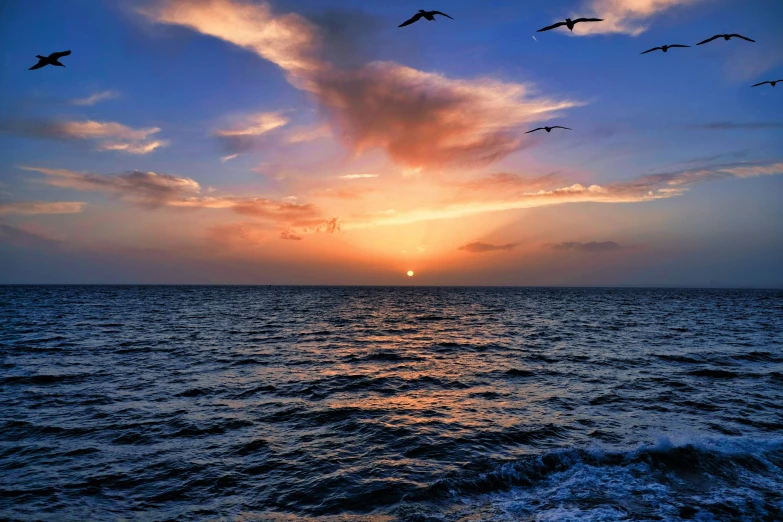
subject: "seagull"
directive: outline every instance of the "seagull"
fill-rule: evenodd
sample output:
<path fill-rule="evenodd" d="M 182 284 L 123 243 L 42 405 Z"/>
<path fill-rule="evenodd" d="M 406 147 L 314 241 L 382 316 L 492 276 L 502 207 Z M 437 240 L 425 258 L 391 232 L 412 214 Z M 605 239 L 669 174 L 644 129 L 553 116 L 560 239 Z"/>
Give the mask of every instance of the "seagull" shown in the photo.
<path fill-rule="evenodd" d="M 738 34 L 718 34 L 695 45 L 701 45 L 722 37 L 727 41 L 733 37 L 737 37 L 745 40 L 750 42 L 754 42 L 756 41 Z"/>
<path fill-rule="evenodd" d="M 38 55 L 36 56 L 40 61 L 35 65 L 28 69 L 33 70 L 41 68 L 47 65 L 66 67 L 58 61 L 62 57 L 67 56 L 71 54 L 70 50 L 62 52 L 56 52 L 51 54 L 47 57 L 42 56 Z"/>
<path fill-rule="evenodd" d="M 429 21 L 435 21 L 435 15 L 441 15 L 451 19 L 454 19 L 446 14 L 439 11 L 432 11 L 418 10 L 420 11 L 411 18 L 398 26 L 399 27 L 403 27 L 411 24 L 419 20 L 423 17 Z"/>
<path fill-rule="evenodd" d="M 769 81 L 761 82 L 752 86 L 753 87 L 754 87 L 769 83 L 772 87 L 775 87 L 776 83 L 781 82 L 783 82 L 783 80 L 775 80 L 773 81 Z"/>
<path fill-rule="evenodd" d="M 530 133 L 535 132 L 541 130 L 546 130 L 547 133 L 551 132 L 552 129 L 561 128 L 559 129 L 573 130 L 571 129 L 566 127 L 558 126 L 554 126 L 550 127 L 544 126 L 546 127 L 542 127 L 534 129 L 525 133 Z"/>
<path fill-rule="evenodd" d="M 566 18 L 564 22 L 559 22 L 550 26 L 540 29 L 536 32 L 541 32 L 550 30 L 564 25 L 568 27 L 569 30 L 573 31 L 574 25 L 580 22 L 596 22 L 603 21 L 603 19 L 591 18 L 579 18 L 575 20 L 571 20 L 570 18 Z"/>
<path fill-rule="evenodd" d="M 653 48 L 648 50 L 641 53 L 639 54 L 644 54 L 657 50 L 661 49 L 664 53 L 668 52 L 668 49 L 678 47 L 686 48 L 691 46 L 686 45 L 674 44 L 672 45 L 665 45 L 658 47 Z"/>

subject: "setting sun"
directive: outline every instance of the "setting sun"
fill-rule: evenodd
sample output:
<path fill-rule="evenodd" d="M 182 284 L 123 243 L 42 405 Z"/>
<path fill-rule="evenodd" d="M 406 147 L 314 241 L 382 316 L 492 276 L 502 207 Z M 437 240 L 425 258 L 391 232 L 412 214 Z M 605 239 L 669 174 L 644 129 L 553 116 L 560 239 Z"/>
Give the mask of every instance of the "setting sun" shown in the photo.
<path fill-rule="evenodd" d="M 408 276 L 411 277 L 414 275 L 414 272 L 411 270 L 410 269 L 407 273 Z"/>

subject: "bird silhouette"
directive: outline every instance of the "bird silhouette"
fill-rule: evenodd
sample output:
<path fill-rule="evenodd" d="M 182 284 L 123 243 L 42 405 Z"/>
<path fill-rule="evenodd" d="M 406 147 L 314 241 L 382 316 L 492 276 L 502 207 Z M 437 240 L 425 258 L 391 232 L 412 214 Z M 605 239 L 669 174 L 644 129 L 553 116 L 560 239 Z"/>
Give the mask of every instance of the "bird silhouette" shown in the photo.
<path fill-rule="evenodd" d="M 668 52 L 668 49 L 678 47 L 686 48 L 691 46 L 686 45 L 674 44 L 670 45 L 665 45 L 658 47 L 653 48 L 648 50 L 641 53 L 639 54 L 644 54 L 657 50 L 661 49 L 664 53 Z"/>
<path fill-rule="evenodd" d="M 546 130 L 547 133 L 551 132 L 552 129 L 561 128 L 559 129 L 573 130 L 571 129 L 566 127 L 558 126 L 554 126 L 550 127 L 544 126 L 546 127 L 542 127 L 534 129 L 525 133 L 530 133 L 535 132 L 541 130 Z"/>
<path fill-rule="evenodd" d="M 33 70 L 41 68 L 47 65 L 66 67 L 58 61 L 62 57 L 67 56 L 71 54 L 70 50 L 62 52 L 56 52 L 51 54 L 47 57 L 42 56 L 38 55 L 36 56 L 40 61 L 35 65 L 28 69 Z"/>
<path fill-rule="evenodd" d="M 769 83 L 772 87 L 775 87 L 776 83 L 781 82 L 783 82 L 783 80 L 775 80 L 773 81 L 767 81 L 761 82 L 752 86 L 753 87 L 754 87 Z"/>
<path fill-rule="evenodd" d="M 740 38 L 750 42 L 754 42 L 756 41 L 738 34 L 718 34 L 695 45 L 701 45 L 722 37 L 727 41 L 734 37 Z"/>
<path fill-rule="evenodd" d="M 550 30 L 564 25 L 568 27 L 569 30 L 573 31 L 574 25 L 581 22 L 596 22 L 603 21 L 603 19 L 591 18 L 579 18 L 575 20 L 571 20 L 570 18 L 566 18 L 564 22 L 559 22 L 550 26 L 540 29 L 536 32 L 542 32 Z"/>
<path fill-rule="evenodd" d="M 413 16 L 413 17 L 399 25 L 398 27 L 403 27 L 409 25 L 418 21 L 423 17 L 429 21 L 435 21 L 435 15 L 441 15 L 451 19 L 453 18 L 446 14 L 439 11 L 431 11 L 419 10 L 419 12 Z"/>

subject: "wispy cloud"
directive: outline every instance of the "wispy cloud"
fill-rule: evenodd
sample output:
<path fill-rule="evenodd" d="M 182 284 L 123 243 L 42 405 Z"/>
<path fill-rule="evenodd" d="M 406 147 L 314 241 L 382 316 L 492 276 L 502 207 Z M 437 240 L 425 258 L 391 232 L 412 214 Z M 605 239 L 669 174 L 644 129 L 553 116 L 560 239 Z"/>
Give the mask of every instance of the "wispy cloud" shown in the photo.
<path fill-rule="evenodd" d="M 516 243 L 512 243 L 501 245 L 494 245 L 482 242 L 471 242 L 458 248 L 458 250 L 466 251 L 472 253 L 483 253 L 495 251 L 508 251 L 512 250 L 520 244 Z"/>
<path fill-rule="evenodd" d="M 327 125 L 320 125 L 316 127 L 305 127 L 292 130 L 285 139 L 286 143 L 291 144 L 311 142 L 319 139 L 331 137 L 332 133 L 330 129 Z"/>
<path fill-rule="evenodd" d="M 10 202 L 8 203 L 0 203 L 0 215 L 7 214 L 31 215 L 46 214 L 58 214 L 81 213 L 86 202 Z"/>
<path fill-rule="evenodd" d="M 225 149 L 229 154 L 223 158 L 232 159 L 238 153 L 246 152 L 260 145 L 259 139 L 275 130 L 285 126 L 290 120 L 278 112 L 271 112 L 267 113 L 260 113 L 247 116 L 240 122 L 236 125 L 229 129 L 215 131 L 215 136 L 221 139 Z"/>
<path fill-rule="evenodd" d="M 636 36 L 646 31 L 650 24 L 649 19 L 665 11 L 675 7 L 688 5 L 704 0 L 589 0 L 580 11 L 574 11 L 571 17 L 588 16 L 602 18 L 604 22 L 578 24 L 572 33 L 576 35 L 585 35 L 615 33 L 627 34 Z"/>
<path fill-rule="evenodd" d="M 578 242 L 565 242 L 554 244 L 545 244 L 544 247 L 555 250 L 564 251 L 572 251 L 587 252 L 591 253 L 596 252 L 606 252 L 622 250 L 632 248 L 632 246 L 619 244 L 613 241 L 609 241 L 597 242 L 593 241 L 588 243 Z"/>
<path fill-rule="evenodd" d="M 355 179 L 376 178 L 380 176 L 377 174 L 345 174 L 347 175 L 342 175 L 338 176 L 338 178 L 343 179 Z"/>
<path fill-rule="evenodd" d="M 83 106 L 91 106 L 101 101 L 118 97 L 120 95 L 116 91 L 110 90 L 105 91 L 97 92 L 85 98 L 80 98 L 68 100 L 70 105 Z"/>
<path fill-rule="evenodd" d="M 0 126 L 0 132 L 37 138 L 71 140 L 92 140 L 97 142 L 96 149 L 103 151 L 115 150 L 135 154 L 147 154 L 160 147 L 167 145 L 167 141 L 150 138 L 162 130 L 157 127 L 135 129 L 116 122 L 105 122 L 90 120 L 82 121 L 27 121 L 5 122 Z"/>
<path fill-rule="evenodd" d="M 289 119 L 276 112 L 271 113 L 261 113 L 252 115 L 247 117 L 244 123 L 232 129 L 216 131 L 216 135 L 222 137 L 253 136 L 258 136 L 262 135 L 287 124 Z"/>
<path fill-rule="evenodd" d="M 392 160 L 409 168 L 426 168 L 456 164 L 482 165 L 498 160 L 521 147 L 520 127 L 532 121 L 539 121 L 554 117 L 560 110 L 579 105 L 571 100 L 556 100 L 536 94 L 525 84 L 503 82 L 487 78 L 472 80 L 454 80 L 439 74 L 424 72 L 392 62 L 374 62 L 345 68 L 325 59 L 328 42 L 321 27 L 297 14 L 274 14 L 268 2 L 248 3 L 231 0 L 165 0 L 140 11 L 154 21 L 185 26 L 248 49 L 281 67 L 292 85 L 312 93 L 341 135 L 356 152 L 377 148 L 385 150 Z"/>
<path fill-rule="evenodd" d="M 221 157 L 221 162 L 225 163 L 226 162 L 236 158 L 239 154 L 237 153 L 232 154 L 226 155 Z"/>

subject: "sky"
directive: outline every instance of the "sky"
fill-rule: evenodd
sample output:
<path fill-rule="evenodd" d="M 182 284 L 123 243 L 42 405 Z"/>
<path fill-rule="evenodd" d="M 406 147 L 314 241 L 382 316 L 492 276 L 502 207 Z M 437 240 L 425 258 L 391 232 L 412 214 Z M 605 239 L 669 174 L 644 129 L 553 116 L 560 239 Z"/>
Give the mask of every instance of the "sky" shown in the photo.
<path fill-rule="evenodd" d="M 783 84 L 751 87 L 762 81 L 783 79 L 783 3 L 779 0 L 492 0 L 450 0 L 428 5 L 406 0 L 146 0 L 118 1 L 0 0 L 0 283 L 445 285 L 783 287 Z M 536 31 L 566 17 L 599 17 L 605 21 L 540 32 Z M 421 9 L 437 9 L 453 16 L 396 27 Z M 66 50 L 63 65 L 28 71 L 40 55 Z M 756 41 L 733 39 L 694 45 L 718 33 L 738 33 Z M 689 47 L 639 54 L 662 44 L 683 44 Z M 572 128 L 526 133 L 545 124 Z"/>

